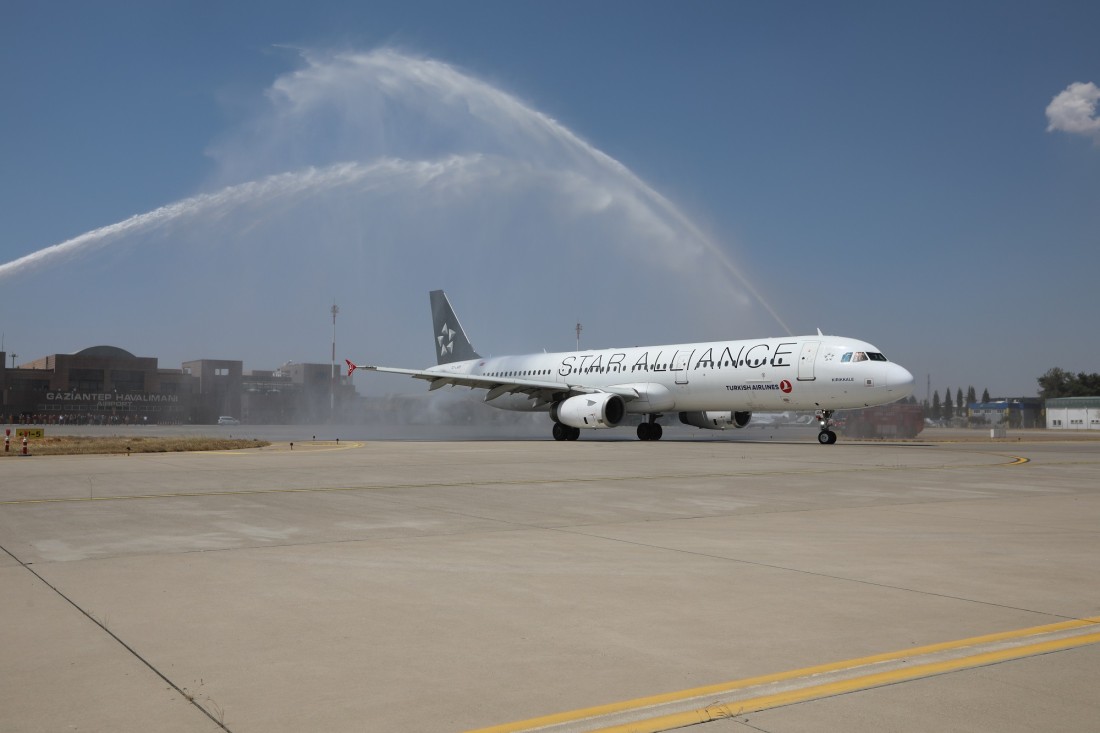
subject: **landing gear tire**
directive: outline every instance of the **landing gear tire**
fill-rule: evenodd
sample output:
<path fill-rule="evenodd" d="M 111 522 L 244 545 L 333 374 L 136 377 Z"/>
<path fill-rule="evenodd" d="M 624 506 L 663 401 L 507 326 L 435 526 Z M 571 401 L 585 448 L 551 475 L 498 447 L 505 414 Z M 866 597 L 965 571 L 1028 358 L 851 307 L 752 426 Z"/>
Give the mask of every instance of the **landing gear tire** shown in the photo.
<path fill-rule="evenodd" d="M 651 422 L 641 422 L 637 429 L 637 433 L 639 440 L 646 441 L 655 441 L 660 440 L 663 434 L 663 428 L 659 423 Z"/>
<path fill-rule="evenodd" d="M 552 429 L 552 435 L 556 441 L 574 441 L 579 438 L 581 432 L 579 428 L 571 427 L 561 423 L 555 422 Z"/>
<path fill-rule="evenodd" d="M 830 445 L 835 444 L 837 437 L 836 433 L 830 429 L 830 420 L 833 410 L 818 410 L 816 416 L 819 422 L 821 430 L 818 435 L 819 444 Z"/>

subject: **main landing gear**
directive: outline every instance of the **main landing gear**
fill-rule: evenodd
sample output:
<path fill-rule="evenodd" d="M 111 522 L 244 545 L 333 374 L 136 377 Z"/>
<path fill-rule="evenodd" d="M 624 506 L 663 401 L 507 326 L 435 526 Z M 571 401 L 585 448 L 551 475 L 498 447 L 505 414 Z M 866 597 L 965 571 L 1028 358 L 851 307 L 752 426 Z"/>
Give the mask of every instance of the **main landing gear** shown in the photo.
<path fill-rule="evenodd" d="M 656 414 L 646 415 L 646 419 L 637 427 L 637 435 L 640 441 L 655 441 L 660 440 L 663 434 L 663 427 L 655 420 L 661 416 Z"/>
<path fill-rule="evenodd" d="M 555 421 L 552 431 L 553 436 L 556 441 L 576 441 L 580 436 L 580 429 L 568 426 Z"/>
<path fill-rule="evenodd" d="M 828 445 L 835 444 L 837 437 L 836 433 L 829 429 L 829 420 L 833 412 L 832 410 L 819 410 L 816 415 L 821 427 L 818 437 L 819 443 Z"/>

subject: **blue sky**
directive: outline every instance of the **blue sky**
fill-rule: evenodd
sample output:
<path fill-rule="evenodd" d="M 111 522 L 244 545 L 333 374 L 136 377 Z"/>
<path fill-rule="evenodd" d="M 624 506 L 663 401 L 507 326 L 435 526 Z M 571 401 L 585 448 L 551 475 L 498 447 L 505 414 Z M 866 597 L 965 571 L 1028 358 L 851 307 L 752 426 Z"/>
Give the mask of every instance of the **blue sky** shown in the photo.
<path fill-rule="evenodd" d="M 0 63 L 4 69 L 0 127 L 0 264 L 178 201 L 313 168 L 356 163 L 355 189 L 326 184 L 270 202 L 236 194 L 225 205 L 118 235 L 83 253 L 0 278 L 0 325 L 7 350 L 27 359 L 107 343 L 160 359 L 163 368 L 194 358 L 241 358 L 247 369 L 329 359 L 332 300 L 341 303 L 339 355 L 401 367 L 429 364 L 427 290 L 447 288 L 476 347 L 486 353 L 570 348 L 578 317 L 588 347 L 827 331 L 872 341 L 932 389 L 987 388 L 995 395 L 1030 395 L 1048 367 L 1100 372 L 1095 320 L 1100 252 L 1100 138 L 1090 84 L 1100 84 L 1100 6 L 1094 3 L 447 2 L 51 3 L 0 1 Z M 462 161 L 427 187 L 410 166 L 450 164 Z M 416 86 L 414 69 L 448 78 L 448 91 Z M 736 276 L 717 276 L 727 259 L 769 305 L 763 306 Z M 378 172 L 378 161 L 398 161 L 398 174 Z M 560 127 L 533 131 L 539 114 Z"/>

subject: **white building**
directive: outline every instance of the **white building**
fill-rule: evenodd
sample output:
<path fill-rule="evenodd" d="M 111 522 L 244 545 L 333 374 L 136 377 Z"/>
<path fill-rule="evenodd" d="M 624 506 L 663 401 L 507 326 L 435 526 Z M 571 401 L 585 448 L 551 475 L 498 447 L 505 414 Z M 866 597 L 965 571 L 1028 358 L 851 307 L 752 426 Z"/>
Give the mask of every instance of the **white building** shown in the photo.
<path fill-rule="evenodd" d="M 1054 398 L 1046 400 L 1046 423 L 1048 429 L 1077 430 L 1100 430 L 1100 397 L 1068 397 L 1064 398 Z"/>

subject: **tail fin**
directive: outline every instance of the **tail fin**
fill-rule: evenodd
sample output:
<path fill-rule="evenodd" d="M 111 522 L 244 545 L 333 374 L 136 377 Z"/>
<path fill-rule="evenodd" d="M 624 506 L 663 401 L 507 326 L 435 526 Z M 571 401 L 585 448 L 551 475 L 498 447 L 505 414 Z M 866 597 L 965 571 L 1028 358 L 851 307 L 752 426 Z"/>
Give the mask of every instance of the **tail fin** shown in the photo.
<path fill-rule="evenodd" d="M 443 290 L 430 291 L 430 297 L 437 358 L 438 364 L 443 364 L 481 358 L 471 345 Z"/>

